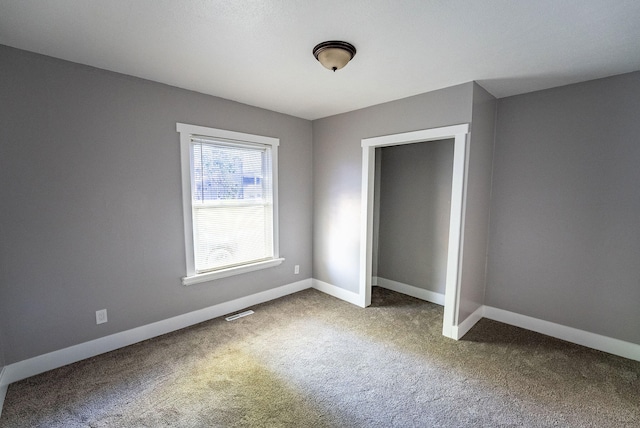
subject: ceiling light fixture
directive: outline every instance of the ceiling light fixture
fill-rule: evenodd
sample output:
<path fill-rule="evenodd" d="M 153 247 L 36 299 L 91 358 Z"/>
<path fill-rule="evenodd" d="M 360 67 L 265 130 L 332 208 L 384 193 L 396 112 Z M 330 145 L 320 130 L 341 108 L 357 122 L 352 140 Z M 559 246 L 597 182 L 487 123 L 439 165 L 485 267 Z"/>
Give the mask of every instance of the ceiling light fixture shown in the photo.
<path fill-rule="evenodd" d="M 349 43 L 342 41 L 327 41 L 316 45 L 313 49 L 313 54 L 318 61 L 327 69 L 335 71 L 344 67 L 356 54 L 356 48 Z"/>

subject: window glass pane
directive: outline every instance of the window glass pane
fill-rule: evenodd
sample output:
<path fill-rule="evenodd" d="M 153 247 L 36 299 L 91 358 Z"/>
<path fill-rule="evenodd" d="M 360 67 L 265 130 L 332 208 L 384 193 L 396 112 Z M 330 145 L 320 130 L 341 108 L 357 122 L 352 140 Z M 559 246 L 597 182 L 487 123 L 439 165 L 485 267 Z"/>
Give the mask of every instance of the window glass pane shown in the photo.
<path fill-rule="evenodd" d="M 267 205 L 223 206 L 194 208 L 194 227 L 197 231 L 195 244 L 196 264 L 196 270 L 200 272 L 250 262 L 267 259 L 273 257 L 271 225 L 272 207 Z"/>
<path fill-rule="evenodd" d="M 194 201 L 202 202 L 224 200 L 253 200 L 266 198 L 269 196 L 264 187 L 265 183 L 264 175 L 267 169 L 265 165 L 265 149 L 255 149 L 237 148 L 225 146 L 218 146 L 211 144 L 195 143 L 192 148 L 193 162 L 193 174 L 192 193 Z"/>
<path fill-rule="evenodd" d="M 195 142 L 191 145 L 192 167 L 192 204 L 194 239 L 195 272 L 203 272 L 273 258 L 273 207 L 272 203 L 270 153 L 267 148 L 223 145 Z"/>

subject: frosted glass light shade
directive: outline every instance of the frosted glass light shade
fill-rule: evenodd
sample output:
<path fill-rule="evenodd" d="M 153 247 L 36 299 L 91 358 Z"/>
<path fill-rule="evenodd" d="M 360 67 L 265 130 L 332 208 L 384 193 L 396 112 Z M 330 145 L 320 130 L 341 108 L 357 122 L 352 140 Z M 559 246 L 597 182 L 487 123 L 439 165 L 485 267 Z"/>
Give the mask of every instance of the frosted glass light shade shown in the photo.
<path fill-rule="evenodd" d="M 338 41 L 329 41 L 318 44 L 313 50 L 313 53 L 317 60 L 327 69 L 335 71 L 344 67 L 352 59 L 356 52 L 356 50 L 354 46 L 346 42 Z"/>

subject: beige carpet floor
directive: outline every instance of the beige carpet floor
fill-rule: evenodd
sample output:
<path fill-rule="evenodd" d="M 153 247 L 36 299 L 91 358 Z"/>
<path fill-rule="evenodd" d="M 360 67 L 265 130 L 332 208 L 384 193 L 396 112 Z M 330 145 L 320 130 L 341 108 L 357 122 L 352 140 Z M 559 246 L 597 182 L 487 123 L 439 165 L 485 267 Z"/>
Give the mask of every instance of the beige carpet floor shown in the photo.
<path fill-rule="evenodd" d="M 518 427 L 640 427 L 640 362 L 628 360 L 488 320 L 482 320 L 459 342 L 441 336 L 442 307 L 383 289 L 374 288 L 372 306 L 364 310 L 311 289 L 251 308 L 256 314 L 230 322 L 220 318 L 10 384 L 0 422 L 1 427 Z"/>

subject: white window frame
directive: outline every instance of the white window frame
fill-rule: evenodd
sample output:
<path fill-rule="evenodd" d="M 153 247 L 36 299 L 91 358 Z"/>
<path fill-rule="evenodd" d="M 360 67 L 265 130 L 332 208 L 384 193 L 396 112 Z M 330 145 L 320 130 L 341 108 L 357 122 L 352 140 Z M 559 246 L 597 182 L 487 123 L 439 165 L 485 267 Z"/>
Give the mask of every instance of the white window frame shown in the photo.
<path fill-rule="evenodd" d="M 186 258 L 186 276 L 182 278 L 182 284 L 186 286 L 276 266 L 280 265 L 285 259 L 279 256 L 278 209 L 278 181 L 277 177 L 278 163 L 277 151 L 280 140 L 276 138 L 181 123 L 176 123 L 176 129 L 180 136 L 180 140 L 184 226 Z M 239 143 L 250 143 L 271 146 L 271 162 L 273 194 L 273 258 L 265 261 L 254 262 L 204 273 L 197 273 L 195 267 L 193 218 L 192 205 L 191 166 L 190 148 L 192 136 L 203 136 L 208 138 L 237 141 Z"/>

